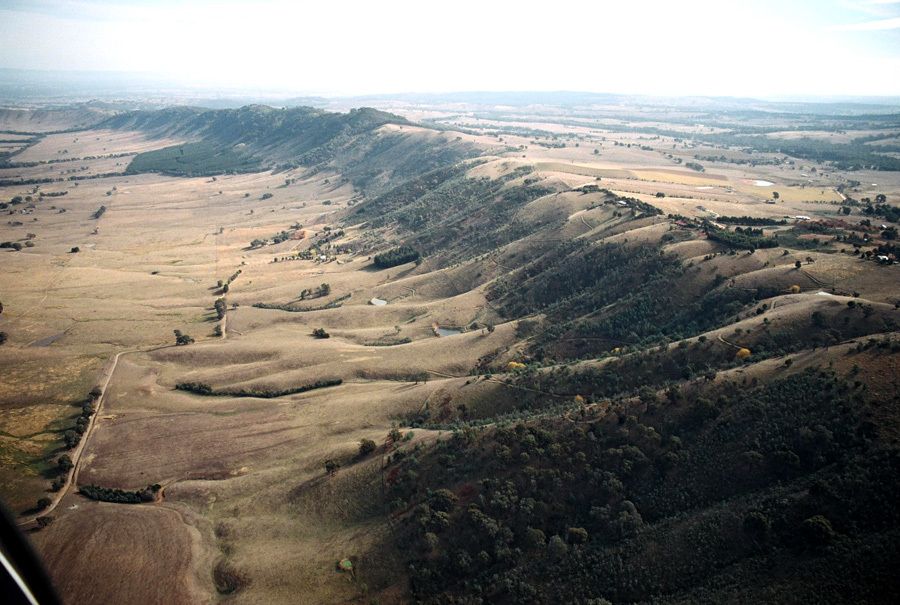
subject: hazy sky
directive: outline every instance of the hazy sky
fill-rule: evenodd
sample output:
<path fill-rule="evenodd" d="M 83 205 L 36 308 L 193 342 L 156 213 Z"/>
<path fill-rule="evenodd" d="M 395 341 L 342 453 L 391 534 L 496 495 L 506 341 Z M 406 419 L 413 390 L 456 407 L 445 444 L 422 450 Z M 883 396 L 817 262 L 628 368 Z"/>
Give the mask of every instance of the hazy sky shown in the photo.
<path fill-rule="evenodd" d="M 314 93 L 346 94 L 408 91 L 535 90 L 570 90 L 655 94 L 705 94 L 755 96 L 801 95 L 900 95 L 900 0 L 705 0 L 519 1 L 470 0 L 436 1 L 347 0 L 235 2 L 148 0 L 0 0 L 0 67 L 36 69 L 141 71 L 172 76 L 184 84 L 277 89 Z"/>

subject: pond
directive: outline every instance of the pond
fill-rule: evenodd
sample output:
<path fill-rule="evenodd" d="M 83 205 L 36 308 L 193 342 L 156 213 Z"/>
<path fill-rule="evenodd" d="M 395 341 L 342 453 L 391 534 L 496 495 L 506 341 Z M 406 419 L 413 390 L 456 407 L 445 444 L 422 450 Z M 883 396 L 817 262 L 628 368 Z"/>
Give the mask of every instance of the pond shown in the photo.
<path fill-rule="evenodd" d="M 443 337 L 457 335 L 462 333 L 461 329 L 441 327 L 439 325 L 435 330 L 438 336 Z"/>

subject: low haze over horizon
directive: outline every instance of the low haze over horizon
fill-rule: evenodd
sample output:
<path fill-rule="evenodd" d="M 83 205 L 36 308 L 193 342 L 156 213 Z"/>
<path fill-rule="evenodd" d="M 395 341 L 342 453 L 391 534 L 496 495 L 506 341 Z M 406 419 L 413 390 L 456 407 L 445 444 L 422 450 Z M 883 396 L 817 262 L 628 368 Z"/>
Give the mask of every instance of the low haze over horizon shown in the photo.
<path fill-rule="evenodd" d="M 808 96 L 900 96 L 900 80 L 890 74 L 900 73 L 900 0 L 838 0 L 780 3 L 768 0 L 745 2 L 701 0 L 677 4 L 652 0 L 623 4 L 583 6 L 573 2 L 557 3 L 551 13 L 532 2 L 481 3 L 465 0 L 441 7 L 408 2 L 364 3 L 340 1 L 307 7 L 274 0 L 257 3 L 204 1 L 181 4 L 171 1 L 40 0 L 0 2 L 0 68 L 37 70 L 136 72 L 156 75 L 189 87 L 260 88 L 309 94 L 344 95 L 373 93 L 525 90 L 536 91 L 573 90 L 635 94 L 773 97 Z"/>

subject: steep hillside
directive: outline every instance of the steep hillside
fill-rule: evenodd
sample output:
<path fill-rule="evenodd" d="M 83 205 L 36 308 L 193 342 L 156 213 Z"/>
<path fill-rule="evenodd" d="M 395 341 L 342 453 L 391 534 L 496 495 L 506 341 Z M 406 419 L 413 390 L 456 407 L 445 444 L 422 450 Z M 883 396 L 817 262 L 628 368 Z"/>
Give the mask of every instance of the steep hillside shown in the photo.
<path fill-rule="evenodd" d="M 693 147 L 689 120 L 677 136 L 531 120 L 512 128 L 467 114 L 445 119 L 462 131 L 428 128 L 371 108 L 342 113 L 252 106 L 226 110 L 183 108 L 116 115 L 94 131 L 9 136 L 4 188 L 2 346 L 0 482 L 72 602 L 129 601 L 264 603 L 500 603 L 889 602 L 896 592 L 900 439 L 900 266 L 897 262 L 898 174 L 851 174 L 778 156 L 761 165 L 697 159 L 701 153 L 737 153 Z M 88 558 L 71 555 L 79 544 L 92 544 Z"/>
<path fill-rule="evenodd" d="M 336 167 L 360 189 L 377 189 L 390 179 L 402 180 L 477 154 L 479 149 L 470 144 L 436 138 L 433 132 L 417 128 L 404 118 L 371 108 L 355 109 L 346 114 L 305 107 L 282 109 L 256 105 L 234 109 L 214 110 L 180 107 L 154 111 L 137 111 L 113 117 L 102 124 L 105 128 L 146 131 L 160 137 L 192 138 L 195 142 L 137 155 L 128 167 L 127 173 L 156 172 L 182 176 L 248 172 L 270 169 L 283 170 L 299 167 Z M 384 129 L 390 125 L 398 129 Z"/>
<path fill-rule="evenodd" d="M 619 602 L 691 602 L 815 600 L 824 588 L 831 602 L 884 602 L 898 586 L 893 573 L 900 520 L 891 504 L 899 495 L 900 442 L 896 441 L 900 312 L 895 290 L 878 285 L 896 283 L 896 268 L 865 261 L 872 256 L 840 249 L 845 231 L 829 231 L 833 239 L 804 250 L 804 232 L 822 227 L 775 220 L 764 231 L 667 216 L 652 204 L 524 164 L 488 158 L 423 174 L 348 211 L 347 222 L 368 221 L 367 252 L 399 243 L 423 256 L 400 275 L 418 291 L 458 297 L 477 290 L 487 301 L 468 330 L 514 324 L 516 340 L 481 356 L 465 381 L 446 388 L 399 424 L 453 435 L 413 447 L 388 437 L 384 473 L 396 552 L 409 564 L 408 591 L 422 603 Z M 823 267 L 852 266 L 859 273 L 879 276 L 864 293 L 824 285 L 810 272 Z M 443 275 L 444 289 L 416 285 L 436 273 Z"/>

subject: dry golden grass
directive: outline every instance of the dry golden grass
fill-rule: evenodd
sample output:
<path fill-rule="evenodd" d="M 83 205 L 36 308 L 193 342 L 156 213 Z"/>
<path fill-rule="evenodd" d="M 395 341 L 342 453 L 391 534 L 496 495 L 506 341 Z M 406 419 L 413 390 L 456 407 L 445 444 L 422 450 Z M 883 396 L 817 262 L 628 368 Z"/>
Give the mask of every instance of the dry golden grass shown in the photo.
<path fill-rule="evenodd" d="M 152 139 L 140 132 L 103 130 L 93 130 L 81 132 L 54 134 L 47 135 L 34 144 L 12 158 L 13 162 L 27 162 L 57 160 L 66 160 L 91 156 L 101 156 L 126 153 L 138 153 L 182 143 L 180 139 Z M 58 166 L 66 166 L 67 162 Z"/>
<path fill-rule="evenodd" d="M 360 438 L 382 442 L 392 426 L 425 406 L 440 420 L 462 403 L 476 413 L 488 402 L 496 410 L 513 410 L 517 394 L 500 383 L 467 378 L 479 357 L 497 353 L 506 362 L 518 352 L 515 323 L 503 323 L 486 301 L 484 280 L 502 276 L 539 243 L 528 236 L 478 260 L 436 270 L 428 262 L 373 272 L 364 257 L 340 256 L 341 262 L 270 262 L 309 245 L 309 238 L 251 250 L 250 240 L 270 237 L 298 222 L 312 234 L 335 223 L 355 192 L 334 174 L 297 172 L 174 179 L 157 175 L 121 176 L 41 187 L 70 194 L 40 201 L 21 227 L 0 223 L 0 240 L 21 240 L 32 231 L 35 247 L 3 253 L 1 329 L 11 338 L 0 350 L 0 488 L 22 510 L 47 488 L 38 465 L 59 442 L 52 430 L 64 428 L 109 356 L 124 351 L 82 460 L 79 482 L 133 489 L 157 482 L 165 486 L 162 503 L 131 506 L 92 503 L 70 492 L 55 511 L 56 523 L 34 537 L 62 591 L 72 603 L 141 602 L 189 603 L 217 601 L 213 578 L 217 566 L 248 582 L 228 600 L 238 603 L 319 603 L 363 600 L 363 582 L 386 603 L 398 598 L 402 564 L 372 550 L 386 531 L 380 489 L 379 452 L 363 461 L 354 460 Z M 628 222 L 610 206 L 592 207 L 601 197 L 569 190 L 590 183 L 645 200 L 669 213 L 768 216 L 807 212 L 801 188 L 777 187 L 784 201 L 776 206 L 762 203 L 768 190 L 741 184 L 750 174 L 731 169 L 703 175 L 660 165 L 659 153 L 604 145 L 602 157 L 593 156 L 591 142 L 556 150 L 532 146 L 526 138 L 506 137 L 505 144 L 530 146 L 470 169 L 469 176 L 497 178 L 527 164 L 556 192 L 526 204 L 515 217 L 525 223 L 554 225 L 542 237 L 560 241 L 601 237 L 638 246 L 658 240 L 669 228 L 663 217 Z M 779 249 L 698 261 L 715 248 L 707 241 L 669 245 L 682 258 L 695 260 L 699 269 L 733 276 L 740 287 L 789 286 L 805 274 L 861 291 L 872 300 L 887 300 L 893 282 L 849 256 L 820 254 L 799 273 Z M 148 141 L 132 133 L 86 132 L 50 136 L 27 151 L 35 159 L 123 152 L 170 145 L 173 141 Z M 343 385 L 271 399 L 198 396 L 173 389 L 181 381 L 204 381 L 216 388 L 292 388 L 323 378 L 343 378 Z M 772 319 L 788 322 L 830 302 L 807 294 L 782 297 Z M 220 294 L 215 283 L 241 271 L 230 287 L 226 338 L 215 338 L 212 305 Z M 254 302 L 314 305 L 350 294 L 340 308 L 304 313 L 254 308 Z M 496 330 L 435 338 L 431 325 L 466 327 L 474 321 L 498 323 Z M 335 561 L 348 555 L 358 562 L 359 580 L 334 572 Z M 329 283 L 331 296 L 300 303 L 299 292 Z M 198 340 L 189 347 L 173 347 L 172 329 L 180 329 Z M 450 141 L 458 136 L 403 126 L 403 131 Z M 325 477 L 324 460 L 332 458 L 344 466 L 335 477 Z M 0 198 L 28 194 L 30 187 L 6 187 Z M 465 140 L 496 145 L 494 137 L 460 134 Z M 437 432 L 417 430 L 415 441 L 440 438 Z M 366 346 L 389 339 L 410 339 L 405 345 Z M 428 383 L 410 381 L 411 374 L 431 371 Z M 332 338 L 317 341 L 310 332 L 324 327 Z M 366 304 L 373 296 L 389 301 L 382 308 Z M 98 221 L 90 217 L 102 203 L 108 209 Z M 807 276 L 803 290 L 817 287 Z"/>

